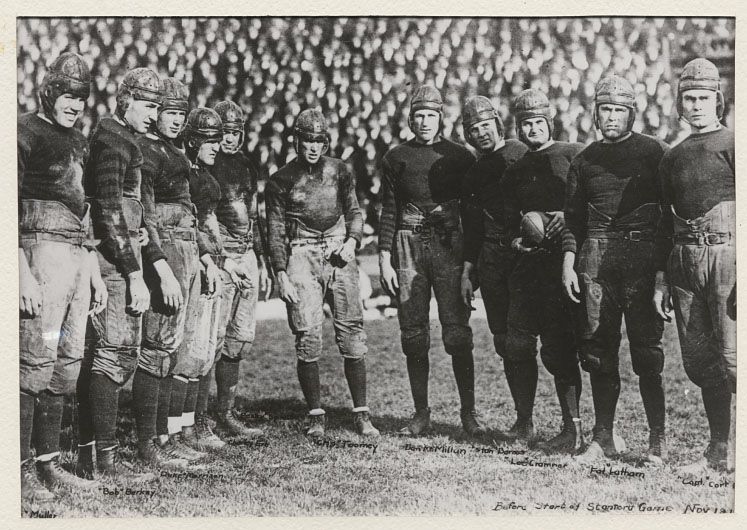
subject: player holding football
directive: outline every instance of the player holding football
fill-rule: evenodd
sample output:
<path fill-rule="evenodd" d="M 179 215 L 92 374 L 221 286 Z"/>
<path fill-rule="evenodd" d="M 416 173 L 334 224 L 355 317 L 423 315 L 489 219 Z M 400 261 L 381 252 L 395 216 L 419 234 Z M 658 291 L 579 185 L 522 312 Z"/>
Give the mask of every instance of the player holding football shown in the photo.
<path fill-rule="evenodd" d="M 464 230 L 464 268 L 462 273 L 461 288 L 464 304 L 470 306 L 474 298 L 473 291 L 477 286 L 472 283 L 471 278 L 477 277 L 496 351 L 503 360 L 505 355 L 508 303 L 508 278 L 515 262 L 505 226 L 505 219 L 500 183 L 507 168 L 526 153 L 527 147 L 518 140 L 504 138 L 504 125 L 498 113 L 488 98 L 481 96 L 475 96 L 467 101 L 462 111 L 462 119 L 466 139 L 479 153 L 480 157 L 467 173 L 464 183 L 462 207 L 462 219 Z"/>
<path fill-rule="evenodd" d="M 620 326 L 624 315 L 633 369 L 639 378 L 639 387 L 649 426 L 648 460 L 658 464 L 665 455 L 665 405 L 661 374 L 664 363 L 662 344 L 663 321 L 657 317 L 651 299 L 653 293 L 656 267 L 655 236 L 660 217 L 660 190 L 657 173 L 661 158 L 668 149 L 661 141 L 632 131 L 636 110 L 636 95 L 628 80 L 614 75 L 601 79 L 596 88 L 593 117 L 603 139 L 590 145 L 574 158 L 568 173 L 565 210 L 566 228 L 563 233 L 564 258 L 562 280 L 566 295 L 575 303 L 580 303 L 578 329 L 581 365 L 590 375 L 595 413 L 595 423 L 592 442 L 578 460 L 586 463 L 611 456 L 624 448 L 624 442 L 613 440 L 613 423 L 620 390 L 619 358 Z"/>
<path fill-rule="evenodd" d="M 336 342 L 344 361 L 344 370 L 353 401 L 354 424 L 357 432 L 364 436 L 378 436 L 379 432 L 370 421 L 367 400 L 365 356 L 367 352 L 366 337 L 363 327 L 362 304 L 359 293 L 359 279 L 355 251 L 360 242 L 363 222 L 357 199 L 354 179 L 347 167 L 341 160 L 324 156 L 329 147 L 329 135 L 325 118 L 319 110 L 307 109 L 299 114 L 294 125 L 294 145 L 298 156 L 272 175 L 267 184 L 266 195 L 270 254 L 278 283 L 280 295 L 287 305 L 289 325 L 296 338 L 297 372 L 300 384 L 309 409 L 309 436 L 319 437 L 325 434 L 325 412 L 321 405 L 318 359 L 322 352 L 323 302 L 328 299 L 332 307 Z"/>
<path fill-rule="evenodd" d="M 571 319 L 564 302 L 560 280 L 562 257 L 559 238 L 564 225 L 563 200 L 565 195 L 566 177 L 570 162 L 583 148 L 582 144 L 553 141 L 553 112 L 546 96 L 539 90 L 529 89 L 520 93 L 513 102 L 512 109 L 520 139 L 530 150 L 506 171 L 501 188 L 504 193 L 506 225 L 512 238 L 512 246 L 519 254 L 518 261 L 509 279 L 508 326 L 504 361 L 506 376 L 516 407 L 517 421 L 505 435 L 509 438 L 527 440 L 533 436 L 532 416 L 538 375 L 536 359 L 537 337 L 541 337 L 541 360 L 553 377 L 562 413 L 563 425 L 560 434 L 540 444 L 540 448 L 549 452 L 578 452 L 583 443 L 578 407 L 581 390 L 581 380 Z M 529 248 L 519 235 L 522 214 L 533 211 L 544 212 L 548 217 L 542 248 Z"/>
<path fill-rule="evenodd" d="M 405 355 L 415 411 L 405 432 L 416 436 L 431 428 L 428 394 L 430 334 L 429 311 L 432 288 L 436 297 L 445 351 L 450 355 L 461 402 L 460 414 L 464 430 L 469 434 L 481 433 L 475 410 L 473 346 L 469 307 L 462 302 L 460 290 L 463 264 L 462 253 L 462 235 L 459 207 L 463 178 L 475 160 L 467 149 L 443 138 L 440 133 L 443 119 L 441 94 L 433 86 L 421 86 L 412 97 L 408 124 L 416 137 L 389 150 L 382 160 L 382 176 L 383 200 L 380 224 L 379 255 L 382 285 L 389 295 L 397 299 L 402 348 Z"/>
<path fill-rule="evenodd" d="M 708 468 L 733 468 L 734 424 L 736 381 L 736 250 L 735 173 L 735 146 L 734 133 L 719 123 L 725 108 L 718 69 L 707 59 L 694 59 L 683 67 L 678 86 L 677 107 L 680 116 L 691 126 L 691 135 L 664 156 L 659 169 L 662 188 L 662 202 L 667 223 L 661 224 L 665 235 L 674 235 L 673 248 L 662 238 L 663 256 L 669 255 L 668 263 L 658 263 L 654 301 L 657 312 L 664 319 L 669 320 L 673 301 L 684 367 L 689 378 L 700 388 L 710 430 L 710 441 L 702 459 L 681 469 L 682 474 L 704 475 Z"/>

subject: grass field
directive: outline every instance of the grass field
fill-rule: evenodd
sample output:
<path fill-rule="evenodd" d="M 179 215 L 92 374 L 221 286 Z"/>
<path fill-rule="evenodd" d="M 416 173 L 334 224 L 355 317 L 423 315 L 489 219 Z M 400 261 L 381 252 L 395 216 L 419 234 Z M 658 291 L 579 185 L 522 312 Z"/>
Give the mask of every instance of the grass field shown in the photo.
<path fill-rule="evenodd" d="M 666 381 L 669 460 L 661 470 L 641 466 L 639 457 L 647 442 L 647 430 L 636 379 L 631 370 L 625 342 L 622 358 L 622 391 L 616 426 L 625 438 L 631 454 L 596 473 L 590 466 L 576 466 L 570 457 L 541 455 L 526 451 L 526 446 L 496 446 L 489 437 L 471 441 L 460 431 L 458 399 L 449 361 L 438 338 L 434 340 L 431 355 L 431 403 L 437 434 L 412 440 L 395 434 L 405 425 L 412 408 L 396 319 L 367 322 L 370 350 L 368 359 L 369 397 L 374 421 L 383 434 L 373 448 L 354 444 L 369 443 L 352 432 L 350 400 L 329 323 L 325 327 L 326 354 L 321 363 L 323 401 L 328 414 L 328 438 L 315 445 L 301 433 L 305 409 L 296 377 L 292 337 L 284 321 L 259 321 L 253 358 L 243 363 L 238 406 L 257 417 L 267 434 L 266 444 L 235 444 L 222 454 L 212 455 L 205 468 L 190 475 L 165 476 L 145 487 L 105 484 L 99 490 L 83 493 L 58 490 L 60 500 L 53 506 L 59 517 L 146 516 L 337 515 L 435 515 L 458 514 L 501 515 L 511 513 L 642 513 L 647 508 L 682 513 L 695 505 L 713 510 L 729 510 L 733 505 L 733 475 L 702 477 L 702 484 L 684 484 L 672 468 L 697 457 L 708 440 L 707 426 L 698 389 L 687 380 L 681 365 L 674 326 L 666 327 Z M 509 428 L 514 416 L 510 395 L 484 321 L 474 321 L 478 404 L 485 425 L 491 430 Z M 550 376 L 541 368 L 534 424 L 540 437 L 553 435 L 559 427 L 559 412 Z M 119 433 L 130 455 L 134 447 L 134 427 L 129 419 L 129 396 L 125 392 Z M 585 374 L 582 413 L 586 433 L 591 431 L 593 417 L 590 388 Z M 71 428 L 63 432 L 64 443 L 71 444 Z M 433 337 L 440 337 L 440 326 L 432 322 Z"/>

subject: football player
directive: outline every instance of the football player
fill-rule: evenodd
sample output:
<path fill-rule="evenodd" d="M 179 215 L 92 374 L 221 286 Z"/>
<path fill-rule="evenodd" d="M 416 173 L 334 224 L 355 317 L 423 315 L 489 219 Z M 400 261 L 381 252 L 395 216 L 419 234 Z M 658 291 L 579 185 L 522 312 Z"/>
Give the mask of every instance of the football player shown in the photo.
<path fill-rule="evenodd" d="M 236 389 L 239 379 L 239 362 L 250 354 L 254 339 L 256 324 L 256 307 L 260 291 L 269 292 L 270 283 L 262 252 L 258 220 L 257 197 L 257 171 L 249 160 L 241 151 L 244 141 L 244 115 L 242 109 L 232 101 L 223 101 L 213 106 L 223 122 L 223 137 L 211 173 L 221 186 L 221 198 L 216 210 L 224 253 L 232 259 L 225 263 L 238 265 L 235 270 L 221 268 L 221 309 L 217 333 L 216 358 L 214 368 L 217 390 L 218 427 L 226 433 L 247 437 L 254 437 L 262 434 L 262 430 L 245 426 L 238 418 L 234 408 Z M 209 374 L 202 379 L 197 409 L 198 416 L 207 413 L 208 396 L 211 378 Z"/>
<path fill-rule="evenodd" d="M 461 287 L 464 304 L 470 307 L 474 298 L 473 292 L 478 286 L 471 280 L 477 277 L 496 351 L 501 358 L 505 357 L 508 303 L 508 278 L 515 262 L 506 228 L 500 183 L 507 168 L 524 155 L 528 149 L 522 142 L 514 139 L 505 139 L 504 125 L 498 113 L 488 98 L 481 96 L 475 96 L 467 101 L 462 111 L 462 119 L 466 139 L 479 153 L 480 157 L 467 173 L 464 184 L 462 211 L 462 219 L 464 230 L 464 265 L 461 282 Z"/>
<path fill-rule="evenodd" d="M 362 304 L 359 292 L 359 276 L 355 253 L 361 239 L 363 222 L 356 195 L 355 180 L 342 160 L 324 156 L 330 146 L 326 120 L 320 111 L 308 108 L 299 114 L 294 125 L 294 145 L 298 156 L 272 175 L 266 186 L 266 198 L 270 253 L 281 297 L 287 305 L 289 324 L 296 340 L 297 374 L 309 411 L 309 425 L 307 436 L 322 437 L 325 431 L 325 412 L 321 405 L 318 360 L 322 352 L 323 302 L 327 299 L 332 307 L 336 342 L 344 361 L 344 370 L 353 401 L 354 425 L 359 434 L 369 437 L 379 436 L 379 431 L 371 424 L 367 400 L 365 356 L 367 352 L 366 337 L 363 327 Z"/>
<path fill-rule="evenodd" d="M 472 331 L 469 326 L 470 308 L 461 302 L 460 290 L 463 264 L 462 253 L 462 233 L 459 208 L 462 184 L 466 173 L 475 161 L 469 150 L 441 137 L 443 100 L 438 90 L 428 85 L 417 88 L 412 97 L 408 124 L 416 137 L 388 150 L 382 161 L 382 183 L 383 193 L 379 240 L 379 257 L 382 285 L 388 294 L 397 300 L 402 349 L 405 356 L 415 412 L 404 433 L 418 435 L 431 429 L 428 391 L 430 335 L 429 312 L 432 288 L 436 297 L 445 351 L 450 355 L 461 403 L 460 415 L 464 430 L 471 435 L 482 432 L 475 410 L 474 372 Z"/>
<path fill-rule="evenodd" d="M 89 489 L 99 486 L 97 482 L 79 478 L 59 466 L 61 422 L 65 395 L 73 394 L 80 367 L 88 312 L 98 313 L 106 306 L 107 292 L 100 275 L 94 249 L 88 237 L 89 217 L 82 181 L 83 170 L 89 151 L 86 138 L 75 126 L 89 96 L 91 79 L 89 68 L 79 54 L 63 53 L 47 68 L 40 89 L 41 110 L 19 116 L 17 137 L 19 202 L 20 332 L 20 420 L 22 505 L 26 507 L 53 500 L 54 496 L 47 488 L 60 484 L 74 488 Z M 37 458 L 31 456 L 32 442 Z"/>
<path fill-rule="evenodd" d="M 664 363 L 662 344 L 663 321 L 657 317 L 651 301 L 655 277 L 655 236 L 660 217 L 660 190 L 657 173 L 661 158 L 668 149 L 664 142 L 631 131 L 636 115 L 636 95 L 628 80 L 614 75 L 601 79 L 596 87 L 593 118 L 603 138 L 587 147 L 571 162 L 566 188 L 565 218 L 566 228 L 563 233 L 564 257 L 562 279 L 566 295 L 575 303 L 580 303 L 578 333 L 581 365 L 590 375 L 595 413 L 595 423 L 592 442 L 578 460 L 586 463 L 613 455 L 624 447 L 624 442 L 613 440 L 613 423 L 620 390 L 619 358 L 620 328 L 624 315 L 633 369 L 639 379 L 639 387 L 649 427 L 649 446 L 647 457 L 653 463 L 660 463 L 665 454 L 665 405 L 661 374 Z"/>
<path fill-rule="evenodd" d="M 96 449 L 96 467 L 104 476 L 137 480 L 151 480 L 156 477 L 151 474 L 137 475 L 116 457 L 117 442 L 116 433 L 119 392 L 135 371 L 140 348 L 142 315 L 150 306 L 150 294 L 143 277 L 141 244 L 148 256 L 158 256 L 155 243 L 143 240 L 144 212 L 140 191 L 143 156 L 137 141 L 137 136 L 147 132 L 152 122 L 156 120 L 161 98 L 160 89 L 161 81 L 156 73 L 146 68 L 136 68 L 127 72 L 117 88 L 115 116 L 103 118 L 90 136 L 90 159 L 85 168 L 84 186 L 91 203 L 91 217 L 95 239 L 102 241 L 97 247 L 100 270 L 109 294 L 107 306 L 102 312 L 92 317 L 86 340 L 86 353 L 77 386 L 79 413 L 79 451 L 77 473 L 88 477 L 94 473 L 93 455 L 94 441 Z M 173 285 L 173 273 L 164 269 L 164 281 Z"/>
<path fill-rule="evenodd" d="M 578 452 L 583 443 L 578 407 L 581 390 L 581 379 L 571 318 L 564 302 L 560 280 L 562 257 L 560 235 L 564 225 L 563 206 L 567 172 L 571 161 L 583 148 L 582 144 L 553 141 L 553 111 L 545 94 L 536 89 L 526 89 L 513 100 L 512 110 L 519 138 L 530 150 L 506 171 L 501 187 L 503 192 L 506 223 L 512 241 L 511 245 L 518 253 L 517 263 L 509 279 L 509 299 L 508 324 L 504 364 L 507 381 L 515 403 L 518 420 L 506 434 L 508 438 L 529 440 L 533 435 L 532 416 L 538 375 L 536 359 L 537 337 L 541 339 L 541 360 L 553 376 L 562 414 L 563 425 L 560 434 L 540 444 L 540 448 L 549 452 Z M 521 215 L 532 211 L 543 212 L 549 217 L 542 246 L 533 249 L 520 238 Z"/>
<path fill-rule="evenodd" d="M 707 469 L 733 468 L 733 454 L 736 380 L 736 245 L 735 178 L 735 134 L 719 122 L 725 109 L 718 68 L 707 59 L 697 58 L 684 65 L 678 85 L 677 106 L 679 114 L 690 125 L 691 134 L 663 157 L 659 170 L 662 188 L 662 202 L 667 223 L 661 223 L 664 235 L 674 235 L 673 248 L 662 237 L 663 256 L 669 255 L 668 263 L 659 261 L 654 300 L 656 310 L 662 318 L 669 320 L 673 301 L 684 367 L 689 378 L 700 388 L 710 430 L 710 441 L 703 458 L 681 469 L 684 474 L 705 475 Z"/>

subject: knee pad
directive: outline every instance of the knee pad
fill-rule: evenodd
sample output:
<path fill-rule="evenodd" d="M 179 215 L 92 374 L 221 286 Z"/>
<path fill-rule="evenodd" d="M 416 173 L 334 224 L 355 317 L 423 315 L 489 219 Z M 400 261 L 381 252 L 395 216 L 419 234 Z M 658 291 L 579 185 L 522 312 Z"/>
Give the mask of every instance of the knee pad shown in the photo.
<path fill-rule="evenodd" d="M 224 341 L 223 347 L 221 349 L 223 357 L 228 356 L 240 360 L 245 358 L 250 352 L 253 345 L 253 341 L 243 341 L 226 338 Z"/>
<path fill-rule="evenodd" d="M 368 351 L 365 339 L 360 333 L 349 335 L 347 335 L 342 339 L 338 345 L 341 355 L 346 359 L 363 359 Z"/>
<path fill-rule="evenodd" d="M 443 328 L 443 340 L 445 351 L 450 355 L 460 355 L 466 352 L 471 352 L 473 348 L 472 334 L 470 327 L 456 326 L 449 326 Z"/>
<path fill-rule="evenodd" d="M 515 362 L 520 362 L 525 361 L 536 356 L 536 350 L 537 340 L 535 336 L 528 333 L 524 333 L 517 330 L 509 330 L 506 336 L 505 347 L 505 358 Z"/>
<path fill-rule="evenodd" d="M 401 330 L 401 345 L 404 354 L 409 357 L 420 357 L 427 356 L 430 345 L 430 338 L 429 329 L 416 328 L 416 329 Z"/>
<path fill-rule="evenodd" d="M 295 342 L 297 358 L 302 361 L 307 362 L 314 362 L 318 360 L 321 355 L 323 349 L 322 334 L 322 326 L 315 326 L 307 330 L 303 331 L 297 330 L 295 334 L 297 338 Z"/>
<path fill-rule="evenodd" d="M 497 354 L 503 359 L 506 355 L 506 350 L 507 338 L 505 333 L 503 334 L 495 334 L 493 338 L 494 347 Z"/>
<path fill-rule="evenodd" d="M 662 351 L 658 351 L 647 349 L 636 350 L 631 345 L 631 355 L 634 373 L 640 377 L 649 377 L 656 376 L 662 373 L 664 364 L 664 355 Z"/>

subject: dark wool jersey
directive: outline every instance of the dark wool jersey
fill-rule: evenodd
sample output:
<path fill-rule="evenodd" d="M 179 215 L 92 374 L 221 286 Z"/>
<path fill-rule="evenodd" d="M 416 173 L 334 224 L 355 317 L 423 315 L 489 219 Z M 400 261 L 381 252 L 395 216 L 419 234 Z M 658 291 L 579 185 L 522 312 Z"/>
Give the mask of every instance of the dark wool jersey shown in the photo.
<path fill-rule="evenodd" d="M 522 214 L 532 211 L 560 211 L 564 210 L 566 180 L 569 167 L 572 159 L 585 147 L 579 143 L 555 142 L 547 148 L 537 151 L 529 151 L 507 170 L 501 185 L 504 197 L 506 225 L 511 238 L 520 237 L 519 227 Z"/>
<path fill-rule="evenodd" d="M 260 255 L 262 242 L 258 224 L 257 185 L 257 172 L 250 160 L 243 153 L 227 154 L 221 150 L 217 154 L 214 165 L 211 169 L 211 173 L 220 184 L 222 196 L 216 211 L 219 223 L 225 227 L 230 234 L 239 237 L 247 235 L 251 225 L 255 252 Z"/>
<path fill-rule="evenodd" d="M 322 156 L 319 161 L 311 167 L 297 158 L 290 162 L 270 177 L 266 185 L 265 196 L 268 223 L 269 249 L 275 272 L 286 270 L 288 237 L 285 224 L 292 219 L 300 221 L 309 228 L 322 232 L 333 227 L 342 215 L 345 220 L 347 237 L 351 237 L 360 243 L 363 223 L 355 189 L 355 181 L 346 164 L 338 159 Z"/>
<path fill-rule="evenodd" d="M 662 189 L 662 205 L 663 213 L 661 227 L 663 234 L 671 236 L 673 232 L 671 214 L 671 206 L 679 217 L 693 219 L 700 217 L 721 202 L 736 200 L 735 187 L 735 138 L 732 130 L 722 127 L 717 130 L 699 134 L 692 134 L 679 144 L 671 149 L 662 159 L 659 169 L 659 173 Z M 661 239 L 663 248 L 656 254 L 668 256 L 673 244 L 672 240 Z M 666 261 L 660 261 L 657 270 L 666 270 Z"/>
<path fill-rule="evenodd" d="M 220 233 L 215 212 L 221 197 L 220 185 L 212 175 L 209 168 L 205 166 L 192 164 L 190 172 L 189 184 L 191 199 L 197 209 L 198 231 L 198 244 L 200 257 L 205 254 L 218 255 L 222 254 L 222 246 Z"/>
<path fill-rule="evenodd" d="M 430 145 L 424 145 L 412 139 L 389 150 L 383 158 L 381 167 L 382 201 L 382 209 L 380 222 L 379 249 L 389 251 L 391 248 L 399 213 L 407 203 L 412 203 L 425 213 L 432 211 L 439 204 L 461 198 L 463 182 L 466 172 L 475 163 L 475 158 L 466 148 L 448 140 L 442 139 Z"/>
<path fill-rule="evenodd" d="M 645 204 L 659 204 L 661 200 L 658 170 L 662 157 L 668 150 L 668 145 L 654 138 L 633 132 L 630 137 L 618 143 L 605 143 L 598 141 L 591 144 L 573 159 L 567 176 L 565 214 L 566 228 L 563 232 L 563 250 L 575 253 L 586 235 L 587 225 L 587 204 L 591 205 L 600 212 L 614 219 L 621 217 Z M 656 230 L 657 226 L 651 226 L 651 230 Z"/>
<path fill-rule="evenodd" d="M 122 198 L 131 198 L 140 201 L 141 168 L 143 161 L 142 153 L 137 144 L 137 136 L 133 131 L 112 118 L 103 118 L 90 136 L 90 158 L 84 172 L 84 189 L 91 202 L 91 215 L 95 238 L 101 240 L 100 251 L 110 259 L 115 266 L 125 274 L 141 270 L 130 243 L 130 231 L 137 231 L 141 226 L 128 227 L 125 220 Z"/>
<path fill-rule="evenodd" d="M 143 250 L 143 256 L 146 261 L 152 263 L 160 259 L 167 259 L 160 248 L 160 237 L 156 228 L 158 223 L 155 217 L 155 203 L 181 204 L 191 213 L 192 207 L 189 186 L 190 163 L 186 156 L 168 140 L 154 135 L 148 134 L 138 138 L 138 143 L 144 158 L 142 169 L 141 196 L 145 212 L 145 221 L 150 239 L 149 243 Z"/>
<path fill-rule="evenodd" d="M 476 263 L 482 246 L 485 233 L 486 216 L 490 216 L 490 222 L 494 224 L 498 230 L 505 230 L 505 219 L 503 199 L 500 187 L 500 183 L 507 168 L 512 165 L 529 150 L 520 140 L 508 139 L 503 147 L 480 157 L 468 171 L 465 178 L 463 188 L 462 218 L 464 234 L 464 261 Z"/>
<path fill-rule="evenodd" d="M 50 123 L 35 114 L 26 114 L 19 117 L 17 135 L 19 203 L 21 199 L 30 199 L 60 202 L 81 219 L 85 213 L 85 197 L 83 185 L 83 173 L 89 151 L 87 139 L 79 130 Z"/>

